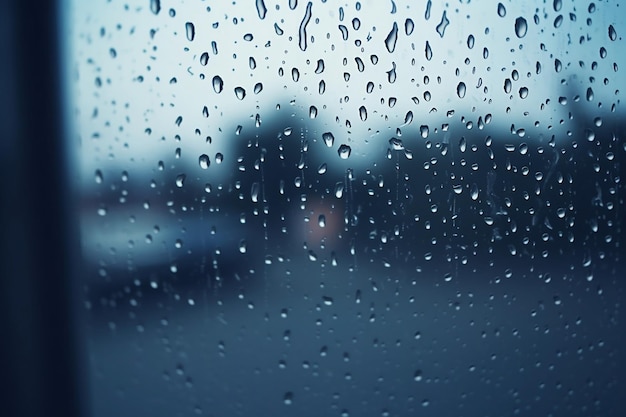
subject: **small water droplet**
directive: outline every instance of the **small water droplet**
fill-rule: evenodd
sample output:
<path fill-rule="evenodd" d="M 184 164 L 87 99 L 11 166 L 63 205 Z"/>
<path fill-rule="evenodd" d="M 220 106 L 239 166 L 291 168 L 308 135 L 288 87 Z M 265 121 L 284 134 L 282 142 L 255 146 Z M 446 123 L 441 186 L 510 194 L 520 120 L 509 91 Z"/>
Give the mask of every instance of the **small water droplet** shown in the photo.
<path fill-rule="evenodd" d="M 284 394 L 283 401 L 285 405 L 291 405 L 293 402 L 293 394 L 292 392 L 288 392 Z"/>
<path fill-rule="evenodd" d="M 475 39 L 473 35 L 471 33 L 468 37 L 467 41 L 467 45 L 469 49 L 471 49 L 473 48 L 475 43 Z"/>
<path fill-rule="evenodd" d="M 207 52 L 203 52 L 200 57 L 200 61 L 201 65 L 206 66 L 209 60 L 209 55 Z"/>
<path fill-rule="evenodd" d="M 184 174 L 179 174 L 176 178 L 175 183 L 178 188 L 182 188 L 184 186 L 184 182 L 186 178 L 186 175 Z"/>
<path fill-rule="evenodd" d="M 404 149 L 403 141 L 401 139 L 393 137 L 389 139 L 389 143 L 392 149 L 396 151 L 399 151 Z"/>
<path fill-rule="evenodd" d="M 519 95 L 521 99 L 523 99 L 527 98 L 528 94 L 529 91 L 527 87 L 521 87 L 519 90 Z"/>
<path fill-rule="evenodd" d="M 425 52 L 425 56 L 428 61 L 430 61 L 432 58 L 433 54 L 432 49 L 430 45 L 429 41 L 426 41 Z"/>
<path fill-rule="evenodd" d="M 414 27 L 415 26 L 413 20 L 409 18 L 408 17 L 405 21 L 405 32 L 407 36 L 409 36 L 413 33 Z"/>

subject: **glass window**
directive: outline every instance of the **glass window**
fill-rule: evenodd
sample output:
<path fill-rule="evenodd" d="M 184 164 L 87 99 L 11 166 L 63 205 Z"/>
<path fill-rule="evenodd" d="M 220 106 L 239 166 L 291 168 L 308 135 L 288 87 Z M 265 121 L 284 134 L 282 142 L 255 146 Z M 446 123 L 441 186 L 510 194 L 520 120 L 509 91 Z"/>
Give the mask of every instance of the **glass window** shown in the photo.
<path fill-rule="evenodd" d="M 624 6 L 616 2 L 527 2 L 275 1 L 99 1 L 73 1 L 68 11 L 73 122 L 79 146 L 75 162 L 80 174 L 82 250 L 86 266 L 83 283 L 94 415 L 213 416 L 286 415 L 366 416 L 551 415 L 619 415 L 619 394 L 625 388 L 623 248 L 625 117 L 621 94 L 624 84 Z"/>

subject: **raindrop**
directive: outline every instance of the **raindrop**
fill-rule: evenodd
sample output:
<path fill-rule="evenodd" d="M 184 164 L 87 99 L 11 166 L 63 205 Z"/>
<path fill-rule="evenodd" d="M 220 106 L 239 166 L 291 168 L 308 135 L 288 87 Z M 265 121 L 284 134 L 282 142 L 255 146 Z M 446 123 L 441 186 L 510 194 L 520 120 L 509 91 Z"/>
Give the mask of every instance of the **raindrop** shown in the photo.
<path fill-rule="evenodd" d="M 586 93 L 586 97 L 587 101 L 593 101 L 594 97 L 594 93 L 591 87 L 588 87 Z"/>
<path fill-rule="evenodd" d="M 215 161 L 217 164 L 221 164 L 223 162 L 223 158 L 224 158 L 223 154 L 218 152 L 215 157 Z"/>
<path fill-rule="evenodd" d="M 103 181 L 103 175 L 101 171 L 102 170 L 97 169 L 95 172 L 95 181 L 97 184 L 101 184 Z"/>
<path fill-rule="evenodd" d="M 397 40 L 398 31 L 398 27 L 396 22 L 394 22 L 391 30 L 387 36 L 385 40 L 385 45 L 388 51 L 388 52 L 392 53 L 394 52 Z"/>
<path fill-rule="evenodd" d="M 506 78 L 504 84 L 504 92 L 508 94 L 511 92 L 512 86 L 511 80 L 508 78 Z"/>
<path fill-rule="evenodd" d="M 553 3 L 553 7 L 555 12 L 557 12 L 561 10 L 562 6 L 562 0 L 554 0 Z"/>
<path fill-rule="evenodd" d="M 199 156 L 199 164 L 202 169 L 208 169 L 208 168 L 210 165 L 210 160 L 208 155 L 204 154 L 203 154 Z"/>
<path fill-rule="evenodd" d="M 195 28 L 193 23 L 192 22 L 188 22 L 185 24 L 186 34 L 187 38 L 190 42 L 194 40 L 195 36 Z"/>
<path fill-rule="evenodd" d="M 253 35 L 250 33 L 246 33 L 243 37 L 244 40 L 249 42 L 253 40 Z"/>
<path fill-rule="evenodd" d="M 297 0 L 289 0 L 289 6 L 291 10 L 295 10 L 295 9 L 297 6 Z"/>
<path fill-rule="evenodd" d="M 390 138 L 389 140 L 389 144 L 390 144 L 392 149 L 396 151 L 404 150 L 404 146 L 402 140 L 397 138 Z"/>
<path fill-rule="evenodd" d="M 341 182 L 337 182 L 335 186 L 335 188 L 334 193 L 336 198 L 341 199 L 343 195 L 344 187 L 343 183 Z"/>
<path fill-rule="evenodd" d="M 409 125 L 413 120 L 413 113 L 412 111 L 408 111 L 405 116 L 404 123 L 404 125 Z"/>
<path fill-rule="evenodd" d="M 440 22 L 437 26 L 436 29 L 437 32 L 440 36 L 442 38 L 444 37 L 445 31 L 450 22 L 449 21 L 446 15 L 446 11 L 444 11 Z"/>
<path fill-rule="evenodd" d="M 432 58 L 433 54 L 429 41 L 426 41 L 425 52 L 425 56 L 428 61 L 430 61 Z"/>
<path fill-rule="evenodd" d="M 306 51 L 307 47 L 307 36 L 306 27 L 311 19 L 312 13 L 312 3 L 313 2 L 309 1 L 306 8 L 305 14 L 300 24 L 299 29 L 299 46 L 302 51 Z"/>
<path fill-rule="evenodd" d="M 429 126 L 427 125 L 423 125 L 421 126 L 420 127 L 420 131 L 421 137 L 425 139 L 428 138 L 429 134 Z"/>
<path fill-rule="evenodd" d="M 150 8 L 153 14 L 154 13 L 156 15 L 160 12 L 161 8 L 160 0 L 151 0 L 150 3 Z"/>
<path fill-rule="evenodd" d="M 506 9 L 504 5 L 502 3 L 498 3 L 497 8 L 497 12 L 500 17 L 505 17 L 506 13 Z"/>
<path fill-rule="evenodd" d="M 285 405 L 291 405 L 293 402 L 293 394 L 292 392 L 288 392 L 284 394 L 283 401 Z"/>
<path fill-rule="evenodd" d="M 260 19 L 264 19 L 266 15 L 267 11 L 267 9 L 265 5 L 264 0 L 256 0 L 256 7 L 258 15 Z"/>
<path fill-rule="evenodd" d="M 263 84 L 259 82 L 260 83 L 256 83 L 253 90 L 254 94 L 259 94 L 263 89 Z"/>
<path fill-rule="evenodd" d="M 473 35 L 470 34 L 468 37 L 467 41 L 467 45 L 469 49 L 471 49 L 473 48 L 475 43 L 475 39 Z"/>
<path fill-rule="evenodd" d="M 365 121 L 367 118 L 367 110 L 365 106 L 361 106 L 359 109 L 359 114 L 362 121 Z"/>
<path fill-rule="evenodd" d="M 346 41 L 348 40 L 348 30 L 346 26 L 344 25 L 338 25 L 339 30 L 341 31 L 342 37 L 343 40 Z"/>
<path fill-rule="evenodd" d="M 617 34 L 615 29 L 613 25 L 609 25 L 608 31 L 609 37 L 611 41 L 615 41 L 617 38 Z"/>
<path fill-rule="evenodd" d="M 260 186 L 258 182 L 254 182 L 251 187 L 251 201 L 257 204 L 260 191 Z"/>
<path fill-rule="evenodd" d="M 466 86 L 464 82 L 459 82 L 459 84 L 457 86 L 457 94 L 460 99 L 464 98 L 466 93 Z"/>
<path fill-rule="evenodd" d="M 479 195 L 479 191 L 477 186 L 474 182 L 471 187 L 470 192 L 471 199 L 475 201 L 478 199 Z"/>
<path fill-rule="evenodd" d="M 343 144 L 338 148 L 338 154 L 342 160 L 343 158 L 344 160 L 349 158 L 351 153 L 351 148 L 349 145 Z"/>
<path fill-rule="evenodd" d="M 414 23 L 412 19 L 408 18 L 405 21 L 405 32 L 407 36 L 411 35 L 414 29 Z"/>
<path fill-rule="evenodd" d="M 221 93 L 223 89 L 223 82 L 222 78 L 218 75 L 213 77 L 212 82 L 213 88 L 216 93 Z"/>
<path fill-rule="evenodd" d="M 310 119 L 314 119 L 317 117 L 318 111 L 317 107 L 313 106 L 310 106 L 309 111 L 309 115 Z"/>
<path fill-rule="evenodd" d="M 178 188 L 182 188 L 184 186 L 184 182 L 186 178 L 186 176 L 185 174 L 181 174 L 177 176 L 175 180 L 175 183 Z"/>
<path fill-rule="evenodd" d="M 206 66 L 208 62 L 209 58 L 209 54 L 207 52 L 203 52 L 200 57 L 200 61 L 201 65 Z"/>
<path fill-rule="evenodd" d="M 561 25 L 563 21 L 563 15 L 558 15 L 555 19 L 553 24 L 555 28 L 559 28 Z"/>
<path fill-rule="evenodd" d="M 527 23 L 526 19 L 522 17 L 518 17 L 515 21 L 515 31 L 516 35 L 518 38 L 522 38 L 526 35 L 527 31 Z"/>
<path fill-rule="evenodd" d="M 361 58 L 356 56 L 355 61 L 357 65 L 357 68 L 359 72 L 363 72 L 365 68 L 364 69 L 364 64 Z"/>
<path fill-rule="evenodd" d="M 523 99 L 527 98 L 528 94 L 528 88 L 526 87 L 521 87 L 519 90 L 519 95 L 521 99 Z"/>
<path fill-rule="evenodd" d="M 246 240 L 242 239 L 239 243 L 239 252 L 243 254 L 245 254 L 247 251 L 247 244 Z"/>
<path fill-rule="evenodd" d="M 316 75 L 317 74 L 321 74 L 324 71 L 325 67 L 325 65 L 323 59 L 319 59 L 317 62 L 317 66 L 315 70 Z"/>
<path fill-rule="evenodd" d="M 318 217 L 318 223 L 319 227 L 324 228 L 326 225 L 326 220 L 325 215 L 321 214 Z"/>
<path fill-rule="evenodd" d="M 234 89 L 234 91 L 236 96 L 239 100 L 243 100 L 245 98 L 246 94 L 246 93 L 245 89 L 239 86 Z"/>
<path fill-rule="evenodd" d="M 300 74 L 298 69 L 294 67 L 291 71 L 293 81 L 296 82 L 300 81 L 299 80 Z"/>
<path fill-rule="evenodd" d="M 333 134 L 330 132 L 327 132 L 323 133 L 322 137 L 327 147 L 332 147 L 335 139 Z"/>

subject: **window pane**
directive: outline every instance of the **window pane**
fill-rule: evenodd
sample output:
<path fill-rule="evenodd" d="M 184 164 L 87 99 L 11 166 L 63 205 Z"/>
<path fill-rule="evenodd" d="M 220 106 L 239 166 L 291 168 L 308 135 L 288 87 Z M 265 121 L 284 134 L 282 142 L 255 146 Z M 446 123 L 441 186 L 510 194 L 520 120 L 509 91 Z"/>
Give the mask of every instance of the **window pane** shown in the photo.
<path fill-rule="evenodd" d="M 84 280 L 94 415 L 257 415 L 323 415 L 352 416 L 560 414 L 618 415 L 618 393 L 624 391 L 623 280 L 623 200 L 624 116 L 620 87 L 624 85 L 623 8 L 617 3 L 540 2 L 508 3 L 364 1 L 341 3 L 322 1 L 144 2 L 74 2 L 70 11 L 75 125 L 80 141 L 83 252 L 87 267 Z"/>

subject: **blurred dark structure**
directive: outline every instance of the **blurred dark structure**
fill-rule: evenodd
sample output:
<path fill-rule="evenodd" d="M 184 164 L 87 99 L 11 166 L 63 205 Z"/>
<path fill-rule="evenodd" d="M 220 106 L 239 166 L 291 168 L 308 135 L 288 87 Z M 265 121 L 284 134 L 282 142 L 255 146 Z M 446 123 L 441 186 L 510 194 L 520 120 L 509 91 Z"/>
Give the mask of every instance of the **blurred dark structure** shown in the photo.
<path fill-rule="evenodd" d="M 0 76 L 4 84 L 0 104 L 0 125 L 2 130 L 0 167 L 3 186 L 0 218 L 2 233 L 0 283 L 0 318 L 2 325 L 1 367 L 3 383 L 0 414 L 4 416 L 60 416 L 71 417 L 84 415 L 83 394 L 79 379 L 81 355 L 79 351 L 72 282 L 78 253 L 68 174 L 63 137 L 63 110 L 59 35 L 58 4 L 54 1 L 23 2 L 8 0 L 0 3 Z"/>

